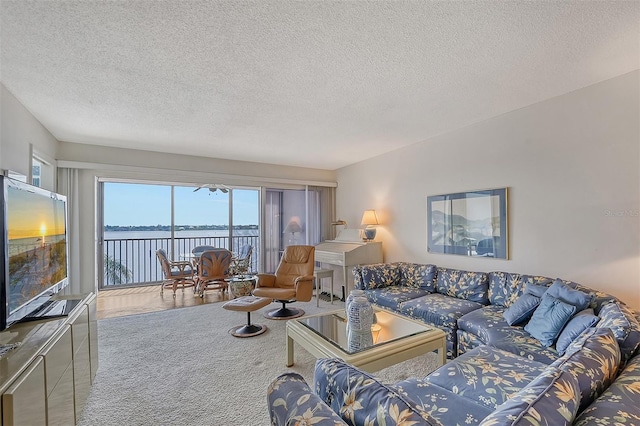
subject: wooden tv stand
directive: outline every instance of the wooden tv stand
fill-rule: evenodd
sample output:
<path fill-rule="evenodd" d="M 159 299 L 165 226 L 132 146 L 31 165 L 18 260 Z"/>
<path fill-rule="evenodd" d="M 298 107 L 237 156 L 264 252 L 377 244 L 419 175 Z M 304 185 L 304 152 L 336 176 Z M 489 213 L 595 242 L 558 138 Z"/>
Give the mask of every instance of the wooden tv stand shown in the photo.
<path fill-rule="evenodd" d="M 96 316 L 96 296 L 91 294 L 59 296 L 60 299 L 82 299 L 66 317 L 26 322 L 13 325 L 6 330 L 0 333 L 0 345 L 21 343 L 0 359 L 0 385 L 2 422 L 2 426 L 25 425 L 73 425 L 78 421 L 93 382 L 98 365 L 97 325 Z"/>

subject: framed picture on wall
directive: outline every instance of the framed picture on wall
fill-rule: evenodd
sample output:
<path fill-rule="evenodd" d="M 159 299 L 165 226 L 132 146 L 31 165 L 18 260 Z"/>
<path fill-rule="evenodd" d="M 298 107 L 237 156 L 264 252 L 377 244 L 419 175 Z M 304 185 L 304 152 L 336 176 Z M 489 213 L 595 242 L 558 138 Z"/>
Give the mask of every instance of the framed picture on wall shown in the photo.
<path fill-rule="evenodd" d="M 480 257 L 508 259 L 508 253 L 507 188 L 493 189 L 431 196 L 427 196 L 427 251 L 433 253 L 454 254 L 475 257 Z"/>

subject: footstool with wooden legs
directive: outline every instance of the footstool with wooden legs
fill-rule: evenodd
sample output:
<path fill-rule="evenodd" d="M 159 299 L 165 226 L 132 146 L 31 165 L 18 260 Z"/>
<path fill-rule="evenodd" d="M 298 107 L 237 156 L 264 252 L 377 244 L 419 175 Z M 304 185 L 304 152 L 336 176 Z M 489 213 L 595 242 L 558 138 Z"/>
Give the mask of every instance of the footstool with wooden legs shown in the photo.
<path fill-rule="evenodd" d="M 255 325 L 251 323 L 251 312 L 252 312 L 268 305 L 272 302 L 273 299 L 253 296 L 244 296 L 226 302 L 222 307 L 227 310 L 247 312 L 247 324 L 245 325 L 235 327 L 228 331 L 235 337 L 251 337 L 259 335 L 265 332 L 267 329 L 267 325 Z"/>

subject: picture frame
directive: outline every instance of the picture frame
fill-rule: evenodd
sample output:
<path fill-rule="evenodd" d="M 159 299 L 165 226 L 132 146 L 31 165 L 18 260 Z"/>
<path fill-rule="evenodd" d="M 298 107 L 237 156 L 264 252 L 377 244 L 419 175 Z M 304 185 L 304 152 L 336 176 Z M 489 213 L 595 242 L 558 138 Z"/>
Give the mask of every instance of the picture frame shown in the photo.
<path fill-rule="evenodd" d="M 427 196 L 427 252 L 432 253 L 453 254 L 474 257 L 509 259 L 507 202 L 508 188 L 502 188 Z"/>

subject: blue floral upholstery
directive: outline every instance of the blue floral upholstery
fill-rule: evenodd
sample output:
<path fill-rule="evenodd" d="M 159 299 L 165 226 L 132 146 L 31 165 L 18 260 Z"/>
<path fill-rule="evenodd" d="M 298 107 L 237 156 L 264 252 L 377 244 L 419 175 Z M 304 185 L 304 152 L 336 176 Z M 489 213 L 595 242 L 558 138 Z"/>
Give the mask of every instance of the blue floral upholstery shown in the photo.
<path fill-rule="evenodd" d="M 458 356 L 459 356 L 475 348 L 486 344 L 478 338 L 478 337 L 468 332 L 458 329 L 457 332 L 457 352 Z"/>
<path fill-rule="evenodd" d="M 428 291 L 421 288 L 398 286 L 386 288 L 377 288 L 368 290 L 364 290 L 365 294 L 369 301 L 376 304 L 396 311 L 400 311 L 400 306 L 403 302 L 430 294 Z"/>
<path fill-rule="evenodd" d="M 554 347 L 545 347 L 536 339 L 532 337 L 520 326 L 509 326 L 503 316 L 505 307 L 501 306 L 490 305 L 471 312 L 458 319 L 458 342 L 458 354 L 463 353 L 472 348 L 477 346 L 478 342 L 502 349 L 528 359 L 537 361 L 546 364 L 550 364 L 558 358 L 558 354 Z M 471 347 L 470 342 L 475 342 Z"/>
<path fill-rule="evenodd" d="M 420 288 L 432 293 L 436 291 L 437 266 L 430 264 L 419 264 L 403 262 L 396 262 L 400 272 L 400 278 L 402 285 L 416 288 Z"/>
<path fill-rule="evenodd" d="M 467 313 L 482 308 L 481 304 L 462 299 L 451 298 L 441 294 L 435 293 L 401 303 L 400 312 L 406 315 L 423 321 L 428 324 L 452 328 L 457 328 L 457 322 L 460 317 Z"/>
<path fill-rule="evenodd" d="M 611 302 L 603 304 L 598 312 L 596 311 L 600 319 L 597 325 L 598 328 L 607 328 L 611 329 L 620 346 L 622 354 L 623 362 L 626 362 L 631 355 L 636 352 L 640 344 L 640 322 L 633 312 L 623 304 L 619 302 Z"/>
<path fill-rule="evenodd" d="M 439 293 L 435 293 L 414 299 L 409 300 L 400 304 L 399 312 L 410 317 L 420 320 L 428 324 L 436 326 L 442 329 L 448 334 L 447 339 L 447 354 L 449 358 L 457 356 L 455 351 L 457 344 L 456 339 L 457 323 L 458 319 L 467 313 L 478 309 L 484 306 L 478 303 L 462 299 L 453 298 Z"/>
<path fill-rule="evenodd" d="M 385 425 L 533 425 L 537 426 L 571 424 L 575 417 L 578 425 L 640 425 L 640 312 L 632 311 L 614 297 L 565 280 L 556 280 L 591 296 L 590 308 L 601 318 L 592 328 L 567 334 L 565 353 L 561 357 L 554 346 L 546 347 L 526 332 L 523 326 L 508 326 L 503 314 L 531 284 L 542 286 L 545 294 L 554 280 L 545 277 L 522 275 L 504 272 L 476 273 L 401 262 L 391 264 L 369 265 L 354 268 L 355 288 L 361 288 L 372 302 L 442 329 L 447 337 L 447 354 L 452 360 L 428 376 L 409 378 L 393 385 L 384 385 L 373 376 L 335 360 L 319 360 L 316 366 L 314 396 L 298 375 L 285 376 L 269 395 L 272 425 L 334 424 Z M 338 414 L 345 423 L 337 423 L 326 408 Z M 436 270 L 435 293 L 429 287 Z M 615 379 L 616 373 L 626 365 L 626 369 Z"/>
<path fill-rule="evenodd" d="M 379 288 L 388 288 L 393 286 L 397 286 L 422 289 L 428 292 L 435 292 L 435 285 L 437 273 L 437 269 L 436 265 L 411 263 L 405 262 L 394 262 L 355 266 L 353 270 L 354 278 L 354 288 L 363 290 Z"/>
<path fill-rule="evenodd" d="M 394 388 L 383 384 L 373 376 L 350 365 L 338 359 L 319 359 L 316 363 L 314 379 L 316 394 L 342 418 L 349 425 L 410 425 L 414 424 L 425 425 L 442 425 L 439 421 L 430 416 L 420 404 L 416 404 L 412 399 L 400 393 Z"/>
<path fill-rule="evenodd" d="M 267 397 L 271 420 L 273 425 L 310 425 L 314 424 L 329 425 L 341 425 L 345 424 L 339 416 L 316 395 L 312 393 L 302 376 L 296 373 L 286 373 L 277 377 L 275 381 L 269 385 Z"/>
<path fill-rule="evenodd" d="M 547 365 L 539 362 L 526 359 L 505 351 L 487 346 L 480 346 L 456 358 L 454 362 L 449 362 L 427 376 L 424 380 L 473 401 L 477 404 L 485 406 L 492 411 L 524 387 L 546 369 Z"/>
<path fill-rule="evenodd" d="M 383 263 L 381 264 L 365 265 L 354 268 L 354 275 L 357 272 L 360 277 L 359 285 L 355 288 L 366 290 L 367 289 L 382 288 L 401 285 L 400 276 L 400 272 L 397 264 L 393 263 Z"/>
<path fill-rule="evenodd" d="M 446 426 L 457 425 L 476 425 L 484 418 L 490 414 L 492 410 L 484 406 L 477 404 L 473 401 L 426 381 L 425 379 L 411 378 L 398 383 L 393 387 L 402 395 L 413 399 L 422 406 L 425 411 L 442 424 Z"/>
<path fill-rule="evenodd" d="M 577 426 L 598 425 L 617 425 L 621 426 L 626 425 L 640 425 L 640 356 L 635 356 L 627 365 L 618 377 L 598 399 L 581 413 L 573 424 Z"/>
<path fill-rule="evenodd" d="M 489 286 L 488 291 L 489 301 L 491 305 L 497 305 L 509 307 L 523 294 L 527 284 L 532 284 L 550 286 L 553 280 L 547 277 L 526 275 L 498 271 L 489 273 Z"/>
<path fill-rule="evenodd" d="M 565 371 L 549 368 L 528 385 L 503 404 L 480 423 L 481 426 L 505 426 L 509 425 L 528 426 L 557 426 L 570 425 L 575 417 L 578 409 L 579 393 L 577 379 Z"/>
<path fill-rule="evenodd" d="M 603 392 L 613 381 L 617 374 L 621 358 L 618 344 L 610 329 L 603 329 L 589 328 L 570 344 L 563 356 L 550 365 L 550 368 L 563 370 L 571 374 L 578 380 L 580 395 L 579 411 L 581 411 Z"/>
<path fill-rule="evenodd" d="M 488 294 L 488 276 L 486 273 L 466 271 L 444 268 L 438 268 L 436 289 L 438 293 L 452 297 L 479 303 L 485 305 L 489 303 Z"/>

